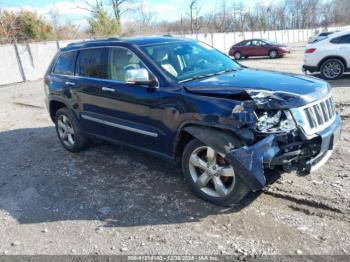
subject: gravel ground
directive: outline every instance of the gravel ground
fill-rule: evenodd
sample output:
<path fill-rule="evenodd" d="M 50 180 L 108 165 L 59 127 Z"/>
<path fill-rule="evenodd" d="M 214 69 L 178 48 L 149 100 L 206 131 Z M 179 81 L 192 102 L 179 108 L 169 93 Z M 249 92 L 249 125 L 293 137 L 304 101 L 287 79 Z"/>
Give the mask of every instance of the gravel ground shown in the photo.
<path fill-rule="evenodd" d="M 0 254 L 209 254 L 230 254 L 234 255 L 257 254 L 350 254 L 350 132 L 350 76 L 332 83 L 334 96 L 343 120 L 343 131 L 340 144 L 328 164 L 317 172 L 305 177 L 294 174 L 269 174 L 270 185 L 262 192 L 252 193 L 244 203 L 237 208 L 223 209 L 206 203 L 193 196 L 184 184 L 180 170 L 148 155 L 123 147 L 98 142 L 82 153 L 74 154 L 65 151 L 59 143 L 52 123 L 44 106 L 44 95 L 41 81 L 13 85 L 0 88 L 0 236 Z M 303 48 L 296 48 L 291 55 L 279 60 L 259 59 L 242 60 L 243 64 L 253 67 L 300 73 Z"/>

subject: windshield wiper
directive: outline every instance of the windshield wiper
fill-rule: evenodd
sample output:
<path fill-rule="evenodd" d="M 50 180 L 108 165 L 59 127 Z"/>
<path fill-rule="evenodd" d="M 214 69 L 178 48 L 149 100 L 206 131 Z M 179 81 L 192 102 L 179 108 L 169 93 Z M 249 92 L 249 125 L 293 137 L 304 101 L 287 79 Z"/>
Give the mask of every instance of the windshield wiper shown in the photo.
<path fill-rule="evenodd" d="M 181 81 L 179 82 L 181 83 L 197 80 L 205 78 L 214 76 L 223 74 L 224 73 L 233 72 L 239 70 L 236 68 L 229 68 L 231 69 L 226 69 L 218 72 L 206 74 L 204 75 L 195 76 Z"/>

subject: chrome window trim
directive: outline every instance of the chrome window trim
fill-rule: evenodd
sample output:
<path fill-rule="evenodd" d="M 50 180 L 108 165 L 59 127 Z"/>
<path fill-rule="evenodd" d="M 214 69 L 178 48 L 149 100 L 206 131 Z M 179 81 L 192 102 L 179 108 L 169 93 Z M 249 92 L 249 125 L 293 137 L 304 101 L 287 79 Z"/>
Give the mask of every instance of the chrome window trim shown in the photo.
<path fill-rule="evenodd" d="M 110 126 L 128 131 L 156 138 L 158 137 L 158 134 L 156 133 L 151 132 L 127 126 L 114 123 L 97 118 L 81 114 L 81 117 L 86 120 L 92 121 L 98 123 Z"/>
<path fill-rule="evenodd" d="M 75 50 L 60 51 L 58 56 L 50 73 L 52 75 L 58 76 L 62 76 L 78 78 L 93 79 L 93 80 L 108 81 L 110 82 L 124 84 L 135 85 L 135 83 L 129 82 L 125 82 L 116 80 L 100 78 L 88 77 L 76 75 L 70 75 L 60 74 L 54 73 L 54 69 L 58 61 L 58 60 L 62 53 L 75 52 L 77 52 L 83 50 L 95 49 L 104 48 L 120 48 L 125 49 L 129 51 L 135 55 L 141 62 L 149 72 L 154 78 L 156 80 L 157 84 L 154 88 L 160 88 L 160 83 L 158 78 L 149 68 L 137 54 L 128 48 L 127 47 L 119 46 L 111 46 L 107 45 L 109 46 L 88 47 L 82 48 L 73 49 Z M 78 57 L 77 55 L 76 59 L 77 61 Z"/>

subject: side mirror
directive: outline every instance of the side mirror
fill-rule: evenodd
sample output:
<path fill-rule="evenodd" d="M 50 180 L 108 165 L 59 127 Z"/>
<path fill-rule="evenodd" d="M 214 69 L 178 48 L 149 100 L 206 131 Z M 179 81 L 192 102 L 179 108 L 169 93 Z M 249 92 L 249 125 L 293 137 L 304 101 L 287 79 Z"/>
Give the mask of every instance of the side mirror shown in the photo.
<path fill-rule="evenodd" d="M 155 81 L 152 79 L 151 78 L 148 70 L 143 68 L 139 68 L 141 69 L 130 69 L 126 71 L 126 82 L 140 85 L 149 85 L 149 86 L 153 85 Z"/>

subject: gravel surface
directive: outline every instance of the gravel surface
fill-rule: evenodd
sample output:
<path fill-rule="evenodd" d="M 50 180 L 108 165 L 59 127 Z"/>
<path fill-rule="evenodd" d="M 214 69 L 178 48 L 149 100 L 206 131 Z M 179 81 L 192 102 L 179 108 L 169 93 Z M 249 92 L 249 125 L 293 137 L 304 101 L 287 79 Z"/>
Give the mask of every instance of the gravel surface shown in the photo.
<path fill-rule="evenodd" d="M 343 120 L 343 130 L 341 141 L 327 165 L 317 172 L 305 177 L 294 174 L 269 174 L 270 185 L 262 192 L 252 193 L 244 203 L 235 208 L 224 209 L 208 204 L 193 196 L 184 184 L 180 170 L 160 160 L 125 147 L 98 142 L 82 153 L 75 154 L 65 151 L 59 143 L 45 107 L 42 82 L 38 81 L 8 86 L 0 88 L 0 249 L 0 254 L 228 254 L 236 255 L 259 254 L 350 254 L 350 132 L 350 79 L 347 75 L 343 80 L 331 83 L 335 87 L 333 93 Z M 260 59 L 241 60 L 243 64 L 253 67 L 300 73 L 303 48 L 296 48 L 291 55 L 278 60 Z"/>

